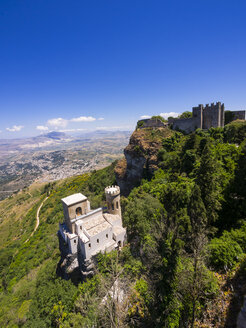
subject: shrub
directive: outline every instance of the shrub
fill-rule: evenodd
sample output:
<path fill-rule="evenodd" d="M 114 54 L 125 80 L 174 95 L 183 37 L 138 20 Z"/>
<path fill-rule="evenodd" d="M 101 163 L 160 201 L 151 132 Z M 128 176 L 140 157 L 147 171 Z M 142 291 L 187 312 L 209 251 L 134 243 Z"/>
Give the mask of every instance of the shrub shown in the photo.
<path fill-rule="evenodd" d="M 225 140 L 227 142 L 231 143 L 235 143 L 239 144 L 245 140 L 246 136 L 246 121 L 238 120 L 237 121 L 233 121 L 233 122 L 225 126 L 224 130 Z"/>
<path fill-rule="evenodd" d="M 216 269 L 223 271 L 234 266 L 243 253 L 242 249 L 238 243 L 230 238 L 222 236 L 222 237 L 218 238 L 214 238 L 211 242 L 209 246 L 210 254 L 210 262 L 212 266 Z"/>

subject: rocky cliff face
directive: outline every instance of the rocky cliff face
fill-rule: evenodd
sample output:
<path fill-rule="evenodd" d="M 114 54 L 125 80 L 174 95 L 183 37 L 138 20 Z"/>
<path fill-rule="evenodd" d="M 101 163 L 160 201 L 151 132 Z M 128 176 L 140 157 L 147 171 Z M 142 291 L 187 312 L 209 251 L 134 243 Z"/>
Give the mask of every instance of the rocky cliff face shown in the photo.
<path fill-rule="evenodd" d="M 158 160 L 157 156 L 158 152 L 161 147 L 163 139 L 171 136 L 173 132 L 166 127 L 161 128 L 152 128 L 136 129 L 133 133 L 130 138 L 129 145 L 125 148 L 124 153 L 125 157 L 117 163 L 115 170 L 116 180 L 121 189 L 121 192 L 126 196 L 134 186 L 137 186 L 143 177 L 150 177 L 157 168 Z"/>

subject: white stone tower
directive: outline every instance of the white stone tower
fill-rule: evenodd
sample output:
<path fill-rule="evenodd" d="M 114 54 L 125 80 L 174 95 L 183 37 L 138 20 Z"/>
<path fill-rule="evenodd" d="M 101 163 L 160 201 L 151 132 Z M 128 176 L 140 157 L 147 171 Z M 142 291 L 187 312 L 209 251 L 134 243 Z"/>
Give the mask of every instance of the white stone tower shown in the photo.
<path fill-rule="evenodd" d="M 73 233 L 75 232 L 75 226 L 74 221 L 76 218 L 86 214 L 91 211 L 90 210 L 90 203 L 87 198 L 87 197 L 80 193 L 78 193 L 69 196 L 65 198 L 61 199 L 63 206 L 64 217 L 64 221 L 72 234 Z"/>
<path fill-rule="evenodd" d="M 120 196 L 120 187 L 118 186 L 110 186 L 105 188 L 106 200 L 107 202 L 108 214 L 119 215 L 121 219 L 121 215 Z"/>

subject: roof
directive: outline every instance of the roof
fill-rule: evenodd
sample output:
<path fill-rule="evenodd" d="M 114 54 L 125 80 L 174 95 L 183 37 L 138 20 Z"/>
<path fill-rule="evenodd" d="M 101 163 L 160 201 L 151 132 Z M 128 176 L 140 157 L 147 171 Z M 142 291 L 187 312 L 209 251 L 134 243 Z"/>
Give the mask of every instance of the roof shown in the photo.
<path fill-rule="evenodd" d="M 105 213 L 103 214 L 105 218 L 109 223 L 113 225 L 115 221 L 121 220 L 120 216 L 117 214 L 113 214 Z"/>
<path fill-rule="evenodd" d="M 89 230 L 95 226 L 104 222 L 105 221 L 106 221 L 103 216 L 102 213 L 103 212 L 97 212 L 99 213 L 95 213 L 92 217 L 91 215 L 87 220 L 83 220 L 82 222 L 83 228 L 84 228 L 88 231 Z"/>
<path fill-rule="evenodd" d="M 87 197 L 80 193 L 76 193 L 76 194 L 71 195 L 62 199 L 61 199 L 63 203 L 64 203 L 68 206 L 70 206 L 83 201 L 88 199 L 87 198 Z"/>
<path fill-rule="evenodd" d="M 114 226 L 113 229 L 113 233 L 116 235 L 118 235 L 122 233 L 126 232 L 126 229 L 120 226 Z"/>
<path fill-rule="evenodd" d="M 111 228 L 111 226 L 105 219 L 102 214 L 102 212 L 97 212 L 99 213 L 96 213 L 92 216 L 87 219 L 89 220 L 84 220 L 81 222 L 84 230 L 87 235 L 91 237 L 96 235 L 101 232 L 106 230 L 109 228 Z"/>
<path fill-rule="evenodd" d="M 107 230 L 112 227 L 106 220 L 104 222 L 98 225 L 93 227 L 89 230 L 87 230 L 88 234 L 92 237 L 106 230 Z"/>
<path fill-rule="evenodd" d="M 89 239 L 83 232 L 79 232 L 79 236 L 83 243 L 87 243 L 89 240 Z"/>

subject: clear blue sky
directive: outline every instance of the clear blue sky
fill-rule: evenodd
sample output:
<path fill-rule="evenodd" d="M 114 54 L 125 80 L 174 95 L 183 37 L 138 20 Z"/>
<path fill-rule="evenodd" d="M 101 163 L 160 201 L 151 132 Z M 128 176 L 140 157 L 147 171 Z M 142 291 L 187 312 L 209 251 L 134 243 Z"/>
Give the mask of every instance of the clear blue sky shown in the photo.
<path fill-rule="evenodd" d="M 246 1 L 206 0 L 183 1 L 166 0 L 86 0 L 0 0 L 0 138 L 9 138 L 36 135 L 43 131 L 54 130 L 77 130 L 103 128 L 133 128 L 140 116 L 173 112 L 180 113 L 200 103 L 214 102 L 218 100 L 224 102 L 227 109 L 246 109 Z"/>

